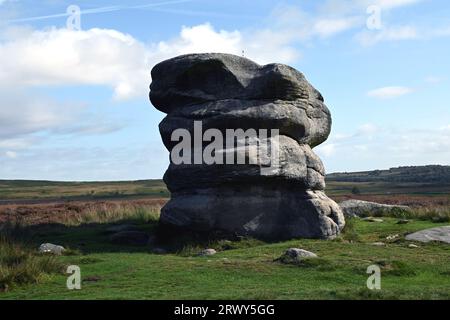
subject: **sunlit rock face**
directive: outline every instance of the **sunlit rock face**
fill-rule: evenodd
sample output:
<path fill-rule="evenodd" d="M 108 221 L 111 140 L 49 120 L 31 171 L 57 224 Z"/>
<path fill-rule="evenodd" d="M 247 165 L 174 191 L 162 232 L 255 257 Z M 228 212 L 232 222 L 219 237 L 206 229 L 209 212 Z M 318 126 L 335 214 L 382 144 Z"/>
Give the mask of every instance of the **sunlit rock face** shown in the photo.
<path fill-rule="evenodd" d="M 171 153 L 171 164 L 163 178 L 172 194 L 171 199 L 162 210 L 160 224 L 190 231 L 210 233 L 215 232 L 275 240 L 298 238 L 332 238 L 339 234 L 345 223 L 341 208 L 325 195 L 325 172 L 322 162 L 312 149 L 327 139 L 331 129 L 331 116 L 322 96 L 305 78 L 303 74 L 291 67 L 280 64 L 259 65 L 245 58 L 227 54 L 191 54 L 177 57 L 160 63 L 153 68 L 150 96 L 153 106 L 167 115 L 159 127 L 164 144 Z M 239 128 L 245 136 L 228 137 L 230 131 L 236 133 Z M 214 156 L 215 162 L 206 159 L 205 155 Z M 180 129 L 184 129 L 184 135 L 180 135 Z M 181 144 L 190 148 L 180 148 Z M 239 162 L 239 154 L 244 161 Z M 180 138 L 189 136 L 189 140 Z M 183 158 L 184 162 L 175 159 Z M 226 161 L 233 158 L 234 162 Z"/>

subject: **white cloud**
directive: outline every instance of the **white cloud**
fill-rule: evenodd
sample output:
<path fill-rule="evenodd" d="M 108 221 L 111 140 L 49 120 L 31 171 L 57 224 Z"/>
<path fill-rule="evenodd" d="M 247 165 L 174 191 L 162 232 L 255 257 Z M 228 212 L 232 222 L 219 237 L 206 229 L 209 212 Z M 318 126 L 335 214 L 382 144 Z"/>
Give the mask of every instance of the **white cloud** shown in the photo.
<path fill-rule="evenodd" d="M 371 97 L 379 99 L 389 99 L 398 97 L 406 95 L 411 93 L 414 92 L 414 89 L 408 87 L 398 86 L 391 86 L 389 87 L 384 87 L 372 90 L 367 93 L 368 96 Z"/>
<path fill-rule="evenodd" d="M 244 50 L 246 56 L 262 63 L 273 62 L 291 62 L 298 57 L 298 53 L 288 44 L 292 39 L 281 36 L 267 29 L 253 34 L 244 34 L 239 31 L 216 31 L 209 23 L 192 27 L 183 27 L 179 35 L 171 40 L 147 45 L 128 35 L 115 30 L 101 29 L 92 29 L 84 31 L 73 31 L 65 29 L 56 29 L 15 32 L 15 38 L 0 42 L 0 86 L 4 86 L 85 85 L 105 85 L 113 88 L 115 98 L 122 99 L 138 96 L 147 96 L 151 67 L 158 62 L 177 55 L 198 52 L 221 52 L 239 54 Z M 266 37 L 269 33 L 272 39 L 268 42 Z"/>
<path fill-rule="evenodd" d="M 17 152 L 11 151 L 6 151 L 5 154 L 6 157 L 12 159 L 13 159 L 17 158 L 17 154 L 18 156 Z"/>
<path fill-rule="evenodd" d="M 430 75 L 425 78 L 425 82 L 431 84 L 437 84 L 443 82 L 445 79 L 442 77 Z"/>
<path fill-rule="evenodd" d="M 93 29 L 79 32 L 65 29 L 53 29 L 47 30 L 38 30 L 24 33 L 19 37 L 5 41 L 0 44 L 0 57 L 3 62 L 0 68 L 0 85 L 16 85 L 20 87 L 29 86 L 56 85 L 76 85 L 80 84 L 93 85 L 110 85 L 116 90 L 117 97 L 125 97 L 120 95 L 124 91 L 120 89 L 123 83 L 127 83 L 136 91 L 139 87 L 138 79 L 143 79 L 148 71 L 144 68 L 146 61 L 145 48 L 131 36 L 112 30 Z"/>
<path fill-rule="evenodd" d="M 9 92 L 5 90 L 0 90 L 2 97 L 0 111 L 0 143 L 4 140 L 8 140 L 19 137 L 23 135 L 29 134 L 45 130 L 51 130 L 57 127 L 67 125 L 73 118 L 77 111 L 78 107 L 73 105 L 67 106 L 62 105 L 54 101 L 38 96 L 33 96 L 26 91 L 16 90 Z"/>
<path fill-rule="evenodd" d="M 450 26 L 444 26 L 446 27 L 437 28 L 432 31 L 432 36 L 439 37 L 443 37 L 450 36 Z"/>
<path fill-rule="evenodd" d="M 116 30 L 96 28 L 82 31 L 75 31 L 54 28 L 43 30 L 31 30 L 23 29 L 7 32 L 0 41 L 0 87 L 11 86 L 24 87 L 28 86 L 99 85 L 111 87 L 116 99 L 125 99 L 139 96 L 146 97 L 150 81 L 150 70 L 157 62 L 182 54 L 197 52 L 223 52 L 241 55 L 243 50 L 246 57 L 261 63 L 277 62 L 292 63 L 302 55 L 294 46 L 295 43 L 333 36 L 365 23 L 361 16 L 352 15 L 338 17 L 320 13 L 315 17 L 302 11 L 297 7 L 280 6 L 273 13 L 270 19 L 270 27 L 261 29 L 235 30 L 217 30 L 209 23 L 188 27 L 183 27 L 178 35 L 169 40 L 156 43 L 144 43 L 129 35 Z M 373 44 L 380 41 L 410 38 L 415 36 L 415 30 L 409 26 L 400 28 L 388 29 L 372 35 L 363 34 L 359 36 L 363 43 Z M 390 8 L 411 3 L 411 1 L 396 1 L 391 6 L 381 0 L 380 5 Z"/>
<path fill-rule="evenodd" d="M 289 37 L 293 41 L 299 41 L 304 43 L 319 38 L 326 38 L 331 37 L 360 25 L 364 25 L 365 18 L 357 13 L 349 15 L 336 15 L 326 11 L 314 13 L 310 13 L 303 11 L 300 7 L 296 6 L 280 5 L 273 11 L 271 19 L 271 30 L 279 36 Z"/>
<path fill-rule="evenodd" d="M 312 31 L 317 34 L 321 37 L 327 37 L 343 32 L 352 28 L 360 24 L 360 19 L 356 17 L 349 17 L 345 18 L 321 19 L 314 24 Z"/>
<path fill-rule="evenodd" d="M 240 55 L 244 49 L 246 56 L 260 63 L 277 61 L 289 63 L 298 57 L 298 52 L 288 45 L 293 38 L 277 34 L 268 29 L 252 33 L 245 33 L 238 31 L 215 30 L 209 23 L 191 27 L 183 27 L 179 35 L 169 40 L 156 43 L 145 44 L 128 35 L 115 30 L 95 29 L 80 31 L 53 28 L 44 30 L 34 30 L 26 28 L 14 28 L 4 32 L 0 38 L 0 104 L 0 153 L 26 149 L 33 145 L 36 137 L 44 133 L 59 134 L 81 134 L 94 135 L 107 133 L 120 130 L 123 126 L 105 117 L 95 118 L 89 112 L 86 105 L 56 101 L 36 94 L 39 88 L 48 86 L 93 85 L 112 87 L 115 99 L 125 99 L 135 97 L 147 99 L 151 68 L 160 61 L 182 54 L 197 52 L 226 52 Z M 268 34 L 272 40 L 267 42 Z"/>
<path fill-rule="evenodd" d="M 371 0 L 370 3 L 374 5 L 380 6 L 382 9 L 386 9 L 387 10 L 402 7 L 407 6 L 421 2 L 423 0 L 374 0 L 376 1 Z M 370 1 L 365 1 L 368 2 Z"/>
<path fill-rule="evenodd" d="M 343 0 L 327 0 L 320 6 L 323 13 L 328 14 L 341 14 L 341 15 L 358 13 L 367 11 L 365 9 L 371 6 L 375 5 L 379 7 L 384 11 L 391 11 L 391 10 L 408 6 L 422 2 L 424 0 Z"/>
<path fill-rule="evenodd" d="M 395 26 L 393 27 L 386 27 L 380 30 L 369 31 L 367 30 L 361 32 L 357 34 L 355 38 L 361 45 L 366 46 L 371 46 L 376 44 L 380 42 L 388 41 L 411 40 L 419 38 L 418 33 L 415 27 L 409 26 Z"/>
<path fill-rule="evenodd" d="M 450 165 L 450 125 L 442 126 L 435 129 L 411 128 L 380 128 L 375 125 L 371 124 L 361 126 L 355 130 L 353 134 L 332 134 L 327 142 L 314 149 L 320 155 L 324 162 L 328 172 L 343 171 L 347 171 L 349 162 L 352 164 L 352 170 L 357 170 L 380 169 L 398 166 L 411 165 L 422 165 L 433 164 Z M 360 130 L 363 128 L 373 128 L 377 127 L 377 132 L 369 132 L 373 130 Z"/>
<path fill-rule="evenodd" d="M 7 91 L 4 89 L 0 91 L 1 100 L 0 111 L 0 153 L 11 152 L 27 149 L 43 141 L 46 133 L 62 135 L 99 135 L 120 130 L 123 126 L 117 123 L 108 116 L 103 115 L 99 117 L 92 113 L 86 106 L 81 104 L 56 101 L 42 96 L 32 91 L 14 90 Z"/>
<path fill-rule="evenodd" d="M 326 157 L 330 157 L 336 153 L 336 147 L 337 145 L 333 143 L 325 143 L 315 148 L 315 152 L 320 155 Z"/>
<path fill-rule="evenodd" d="M 33 144 L 36 140 L 37 139 L 28 137 L 26 138 L 23 137 L 19 138 L 0 139 L 0 149 L 12 149 L 17 150 L 26 148 Z"/>
<path fill-rule="evenodd" d="M 379 130 L 379 128 L 375 125 L 371 123 L 366 123 L 368 124 L 361 125 L 358 129 L 357 134 L 360 135 L 372 135 L 378 132 Z"/>

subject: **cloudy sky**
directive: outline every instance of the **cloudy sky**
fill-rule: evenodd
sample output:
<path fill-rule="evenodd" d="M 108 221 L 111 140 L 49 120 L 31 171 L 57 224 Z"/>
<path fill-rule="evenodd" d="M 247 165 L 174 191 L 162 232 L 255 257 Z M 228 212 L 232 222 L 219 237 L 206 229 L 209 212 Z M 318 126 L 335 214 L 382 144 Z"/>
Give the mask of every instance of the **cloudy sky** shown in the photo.
<path fill-rule="evenodd" d="M 293 1 L 245 0 L 133 0 L 125 2 L 116 0 L 43 0 L 38 7 L 32 0 L 0 0 L 0 179 L 95 180 L 119 180 L 161 178 L 168 164 L 168 153 L 162 145 L 157 126 L 164 115 L 152 107 L 148 100 L 148 86 L 151 81 L 150 70 L 157 62 L 180 54 L 198 52 L 222 52 L 242 54 L 262 64 L 274 62 L 288 63 L 303 72 L 312 84 L 322 92 L 333 115 L 333 132 L 326 143 L 316 148 L 329 172 L 380 169 L 403 165 L 450 164 L 450 3 L 446 0 L 297 0 Z M 67 7 L 74 4 L 81 8 L 81 30 L 67 29 Z"/>

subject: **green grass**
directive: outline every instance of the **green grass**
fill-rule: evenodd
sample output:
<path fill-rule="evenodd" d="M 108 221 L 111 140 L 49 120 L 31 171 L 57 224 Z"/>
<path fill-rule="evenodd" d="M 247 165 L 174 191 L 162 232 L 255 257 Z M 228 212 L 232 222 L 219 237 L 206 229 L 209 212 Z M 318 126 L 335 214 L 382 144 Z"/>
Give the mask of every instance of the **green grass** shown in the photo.
<path fill-rule="evenodd" d="M 144 197 L 163 198 L 169 198 L 170 194 L 162 180 L 121 181 L 117 182 L 62 182 L 40 181 L 12 180 L 0 180 L 0 200 L 25 200 L 59 199 L 72 200 L 82 199 L 127 198 Z M 351 195 L 352 188 L 357 187 L 360 191 L 362 195 L 402 195 L 402 194 L 436 196 L 449 194 L 450 188 L 450 184 L 446 184 L 407 182 L 385 182 L 381 181 L 361 182 L 352 182 L 327 180 L 327 188 L 326 192 L 331 196 L 340 196 Z"/>
<path fill-rule="evenodd" d="M 14 242 L 4 236 L 0 236 L 0 292 L 10 290 L 23 284 L 37 284 L 47 279 L 52 274 L 62 273 L 63 269 L 63 262 L 52 256 L 40 255 L 33 249 L 21 243 Z"/>
<path fill-rule="evenodd" d="M 41 181 L 13 180 L 0 180 L 0 200 L 30 200 L 53 199 L 63 199 L 67 200 L 86 199 L 121 198 L 140 197 L 168 198 L 170 195 L 164 183 L 162 180 L 123 181 L 121 182 L 63 182 Z"/>
<path fill-rule="evenodd" d="M 327 180 L 326 193 L 331 196 L 339 196 L 352 195 L 352 191 L 355 187 L 359 189 L 361 194 L 366 195 L 404 195 L 406 194 L 411 196 L 418 195 L 436 196 L 449 194 L 450 184 L 441 184 L 409 182 L 410 183 L 377 182 L 379 181 L 371 182 L 356 182 Z"/>
<path fill-rule="evenodd" d="M 66 275 L 50 273 L 38 283 L 19 286 L 5 293 L 0 293 L 0 299 L 450 299 L 450 246 L 443 244 L 419 244 L 419 248 L 411 249 L 403 238 L 405 234 L 426 228 L 446 225 L 422 220 L 415 220 L 405 225 L 396 225 L 397 219 L 387 217 L 383 223 L 371 223 L 353 219 L 342 237 L 332 241 L 302 239 L 278 243 L 266 243 L 251 239 L 243 239 L 239 241 L 217 241 L 206 244 L 189 243 L 181 250 L 176 250 L 164 255 L 151 254 L 151 247 L 119 247 L 109 244 L 106 230 L 110 224 L 94 223 L 64 227 L 59 225 L 33 229 L 31 241 L 35 246 L 44 241 L 60 244 L 72 248 L 75 255 L 56 257 L 57 262 L 66 265 L 80 265 L 83 279 L 82 290 L 70 291 L 66 289 Z M 321 258 L 296 265 L 287 265 L 274 261 L 290 247 L 298 247 L 315 252 Z M 373 264 L 380 265 L 382 272 L 382 291 L 371 291 L 366 288 L 367 267 Z M 151 233 L 155 231 L 157 221 L 149 219 L 127 220 L 135 224 L 138 228 Z M 221 250 L 214 257 L 197 257 L 196 253 L 207 246 Z M 400 239 L 386 242 L 386 236 L 399 233 Z M 383 241 L 388 244 L 381 248 L 370 243 Z M 347 234 L 354 234 L 359 236 L 347 238 Z"/>

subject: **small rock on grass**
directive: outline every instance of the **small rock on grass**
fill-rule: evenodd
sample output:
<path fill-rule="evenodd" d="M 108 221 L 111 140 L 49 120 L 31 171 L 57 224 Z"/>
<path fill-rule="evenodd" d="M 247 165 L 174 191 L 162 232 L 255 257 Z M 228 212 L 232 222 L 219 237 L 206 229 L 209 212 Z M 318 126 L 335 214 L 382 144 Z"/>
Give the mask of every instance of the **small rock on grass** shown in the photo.
<path fill-rule="evenodd" d="M 400 236 L 399 234 L 396 234 L 392 235 L 388 236 L 387 235 L 386 240 L 391 241 L 399 238 Z"/>
<path fill-rule="evenodd" d="M 406 219 L 401 219 L 403 220 L 399 220 L 396 224 L 400 225 L 404 224 L 408 224 L 410 221 Z"/>
<path fill-rule="evenodd" d="M 209 249 L 209 248 L 204 250 L 199 253 L 199 256 L 211 256 L 216 254 L 218 252 L 214 249 Z"/>
<path fill-rule="evenodd" d="M 38 250 L 41 253 L 58 255 L 62 255 L 66 249 L 62 246 L 56 245 L 49 243 L 44 243 L 43 245 L 42 243 Z"/>
<path fill-rule="evenodd" d="M 378 218 L 371 217 L 367 217 L 362 219 L 363 221 L 372 222 L 380 223 L 384 221 L 383 220 Z"/>
<path fill-rule="evenodd" d="M 373 242 L 375 243 L 371 243 L 371 245 L 376 246 L 385 246 L 387 245 L 383 242 Z"/>
<path fill-rule="evenodd" d="M 442 227 L 438 227 L 424 230 L 413 233 L 406 236 L 406 240 L 411 241 L 415 241 L 427 243 L 433 241 L 435 241 L 450 244 L 450 226 L 444 226 Z"/>
<path fill-rule="evenodd" d="M 279 258 L 274 261 L 279 261 L 283 263 L 288 264 L 297 263 L 305 259 L 315 258 L 319 257 L 314 253 L 303 249 L 295 248 L 290 248 Z"/>
<path fill-rule="evenodd" d="M 414 244 L 410 244 L 409 243 L 408 248 L 418 248 L 420 247 Z"/>

